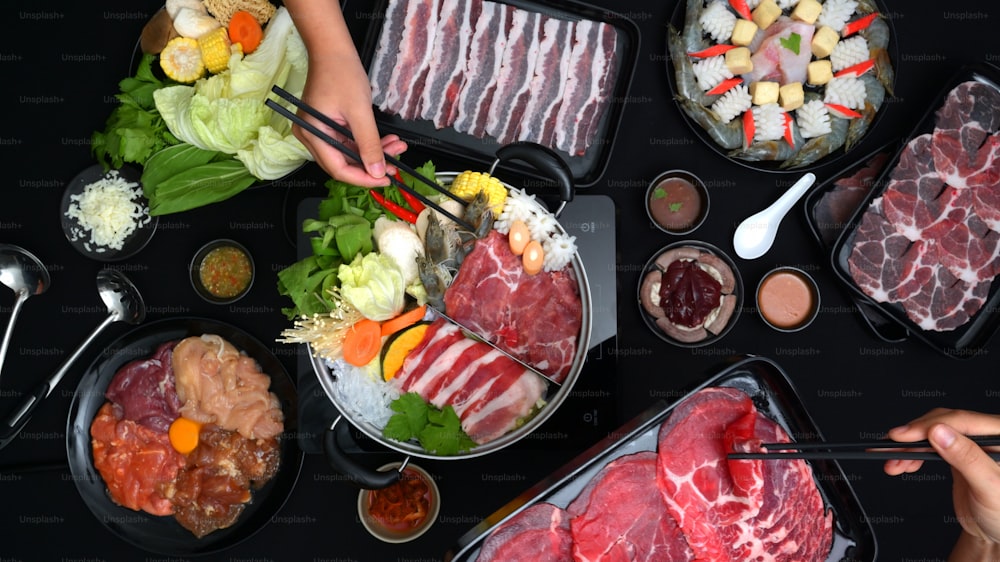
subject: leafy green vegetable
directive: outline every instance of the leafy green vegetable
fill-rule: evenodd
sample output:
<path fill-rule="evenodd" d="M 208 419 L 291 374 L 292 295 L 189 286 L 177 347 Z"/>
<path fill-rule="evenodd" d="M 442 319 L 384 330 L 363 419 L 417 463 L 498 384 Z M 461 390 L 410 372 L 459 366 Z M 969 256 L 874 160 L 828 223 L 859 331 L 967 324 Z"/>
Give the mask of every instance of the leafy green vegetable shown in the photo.
<path fill-rule="evenodd" d="M 278 293 L 292 299 L 293 306 L 281 309 L 290 320 L 301 315 L 330 312 L 333 308 L 333 302 L 327 292 L 331 287 L 339 286 L 338 272 L 340 264 L 352 262 L 358 254 L 366 254 L 371 251 L 371 237 L 374 224 L 379 217 L 386 216 L 385 210 L 370 197 L 368 188 L 351 185 L 331 178 L 325 184 L 328 191 L 327 196 L 319 204 L 317 218 L 303 220 L 303 232 L 315 234 L 310 240 L 313 255 L 303 259 L 278 273 Z M 432 195 L 434 190 L 406 174 L 400 173 L 403 181 L 426 195 Z M 382 190 L 387 198 L 399 204 L 406 204 L 396 188 L 391 186 Z M 417 169 L 423 176 L 433 178 L 436 172 L 434 164 L 428 161 Z M 364 230 L 360 221 L 368 222 L 369 230 Z M 359 244 L 361 249 L 356 253 L 349 252 Z M 418 290 L 411 287 L 411 295 Z M 350 217 L 357 220 L 349 220 L 343 217 Z"/>
<path fill-rule="evenodd" d="M 661 199 L 667 196 L 667 194 L 665 190 L 661 187 L 658 187 L 654 189 L 653 194 L 653 198 L 656 199 Z"/>
<path fill-rule="evenodd" d="M 397 413 L 392 416 L 383 430 L 384 437 L 400 441 L 405 441 L 416 438 L 425 450 L 441 455 L 454 455 L 468 450 L 475 446 L 475 442 L 461 429 L 460 420 L 451 405 L 446 405 L 444 409 L 439 409 L 425 402 L 419 394 L 412 392 L 402 395 L 391 403 L 390 408 Z"/>
<path fill-rule="evenodd" d="M 233 154 L 255 177 L 265 180 L 280 178 L 302 165 L 309 157 L 308 151 L 293 135 L 290 121 L 275 115 L 264 103 L 273 85 L 278 84 L 294 95 L 301 95 L 306 76 L 308 60 L 304 46 L 286 10 L 280 10 L 268 23 L 264 39 L 257 49 L 244 57 L 232 57 L 227 70 L 191 85 L 177 85 L 158 89 L 153 94 L 157 108 L 172 131 L 182 140 L 203 149 Z"/>
<path fill-rule="evenodd" d="M 103 131 L 95 131 L 91 138 L 91 152 L 104 167 L 120 168 L 126 161 L 143 166 L 151 156 L 163 148 L 180 142 L 169 130 L 153 101 L 153 92 L 173 82 L 169 80 L 161 80 L 152 72 L 152 65 L 155 55 L 144 55 L 140 61 L 135 76 L 126 78 L 119 82 L 120 93 L 115 96 L 119 103 L 108 118 Z"/>
<path fill-rule="evenodd" d="M 304 221 L 303 232 L 317 234 L 310 239 L 312 255 L 278 272 L 278 293 L 292 299 L 294 307 L 282 309 L 288 318 L 292 319 L 299 315 L 309 315 L 328 312 L 335 307 L 328 290 L 339 285 L 338 273 L 340 265 L 353 259 L 360 254 L 368 254 L 373 248 L 371 225 L 364 218 L 351 215 L 335 215 L 326 220 L 308 219 Z"/>
<path fill-rule="evenodd" d="M 383 321 L 394 317 L 402 311 L 405 304 L 405 283 L 402 273 L 391 258 L 379 253 L 370 253 L 363 255 L 356 255 L 349 264 L 340 264 L 338 274 L 343 298 L 367 318 L 377 321 Z"/>
<path fill-rule="evenodd" d="M 677 212 L 682 208 L 683 204 L 682 202 L 674 202 L 669 204 L 669 210 L 672 212 Z"/>
<path fill-rule="evenodd" d="M 791 51 L 796 55 L 800 54 L 801 35 L 793 32 L 786 38 L 778 38 L 781 46 Z"/>

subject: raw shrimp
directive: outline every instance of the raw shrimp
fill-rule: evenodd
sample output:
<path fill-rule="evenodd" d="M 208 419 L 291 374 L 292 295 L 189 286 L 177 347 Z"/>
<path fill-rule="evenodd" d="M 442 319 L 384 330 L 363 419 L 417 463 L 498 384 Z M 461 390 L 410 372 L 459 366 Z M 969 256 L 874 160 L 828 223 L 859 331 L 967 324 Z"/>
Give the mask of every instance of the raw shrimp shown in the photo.
<path fill-rule="evenodd" d="M 461 250 L 461 244 L 457 231 L 453 228 L 445 227 L 435 213 L 429 213 L 428 222 L 424 240 L 425 254 L 431 263 L 451 271 L 457 270 L 464 256 Z"/>
<path fill-rule="evenodd" d="M 417 264 L 419 277 L 427 295 L 427 301 L 430 306 L 438 310 L 445 311 L 444 297 L 445 291 L 451 280 L 451 275 L 442 266 L 435 264 L 429 259 L 425 257 L 417 257 Z"/>
<path fill-rule="evenodd" d="M 830 115 L 831 132 L 827 134 L 807 140 L 800 148 L 798 152 L 781 164 L 781 169 L 806 166 L 835 151 L 845 144 L 849 126 L 848 119 Z"/>
<path fill-rule="evenodd" d="M 846 148 L 849 150 L 856 144 L 867 131 L 874 119 L 884 100 L 886 91 L 879 79 L 870 73 L 866 73 L 860 77 L 866 88 L 866 93 L 865 106 L 860 112 L 863 117 L 852 119 L 847 131 L 846 144 Z"/>
<path fill-rule="evenodd" d="M 875 62 L 875 73 L 887 93 L 893 95 L 894 72 L 888 52 L 889 34 L 889 27 L 883 17 L 878 17 L 866 28 L 859 32 L 867 41 L 870 51 L 870 56 Z"/>
<path fill-rule="evenodd" d="M 683 40 L 679 32 L 670 25 L 668 32 L 668 42 L 671 60 L 673 61 L 675 69 L 676 85 L 679 96 L 693 101 L 703 106 L 710 106 L 710 97 L 705 95 L 703 91 L 697 84 L 693 68 L 693 64 L 684 47 Z"/>
<path fill-rule="evenodd" d="M 708 41 L 704 38 L 704 34 L 700 19 L 706 4 L 706 0 L 687 0 L 685 8 L 684 37 L 684 53 L 700 51 L 708 46 Z"/>
<path fill-rule="evenodd" d="M 494 218 L 488 197 L 484 191 L 480 191 L 466 207 L 464 212 L 463 219 L 471 225 L 475 227 L 475 232 L 471 233 L 475 239 L 481 238 L 487 235 L 493 226 Z"/>
<path fill-rule="evenodd" d="M 713 140 L 720 146 L 727 149 L 733 149 L 743 146 L 743 132 L 742 121 L 738 118 L 734 119 L 727 124 L 722 122 L 714 112 L 702 105 L 690 99 L 678 96 L 677 100 L 682 110 L 693 120 L 706 131 Z"/>

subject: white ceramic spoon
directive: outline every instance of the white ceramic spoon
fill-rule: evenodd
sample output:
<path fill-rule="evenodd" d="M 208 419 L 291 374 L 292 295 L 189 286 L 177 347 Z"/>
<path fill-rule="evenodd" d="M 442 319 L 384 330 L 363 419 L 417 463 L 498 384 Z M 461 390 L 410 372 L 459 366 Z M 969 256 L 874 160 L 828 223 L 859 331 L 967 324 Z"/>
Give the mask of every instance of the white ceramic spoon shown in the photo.
<path fill-rule="evenodd" d="M 771 205 L 763 210 L 745 219 L 736 229 L 733 240 L 734 250 L 739 257 L 745 259 L 755 259 L 761 257 L 771 248 L 779 226 L 784 216 L 814 183 L 816 178 L 813 173 L 806 173 Z"/>

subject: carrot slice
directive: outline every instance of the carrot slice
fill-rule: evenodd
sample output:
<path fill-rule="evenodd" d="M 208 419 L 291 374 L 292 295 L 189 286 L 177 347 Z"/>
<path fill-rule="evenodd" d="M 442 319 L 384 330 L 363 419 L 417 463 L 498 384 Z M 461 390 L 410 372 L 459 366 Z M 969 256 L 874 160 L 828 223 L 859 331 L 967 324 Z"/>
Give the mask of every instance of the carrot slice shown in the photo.
<path fill-rule="evenodd" d="M 424 316 L 426 312 L 426 305 L 422 305 L 409 311 L 403 313 L 391 319 L 386 321 L 381 324 L 380 332 L 382 337 L 386 337 L 399 331 L 421 320 Z"/>
<path fill-rule="evenodd" d="M 228 32 L 232 43 L 240 43 L 244 54 L 248 54 L 256 50 L 263 38 L 263 29 L 254 16 L 245 10 L 238 10 L 232 16 L 228 28 Z"/>
<path fill-rule="evenodd" d="M 344 361 L 352 365 L 362 367 L 366 365 L 377 356 L 381 346 L 381 328 L 379 323 L 366 318 L 356 322 L 346 333 L 342 345 Z"/>
<path fill-rule="evenodd" d="M 509 245 L 513 254 L 518 256 L 522 255 L 527 245 L 530 241 L 530 232 L 526 224 L 519 219 L 515 219 L 510 225 L 508 236 Z"/>
<path fill-rule="evenodd" d="M 168 433 L 169 441 L 174 449 L 182 454 L 187 454 L 193 451 L 197 446 L 199 442 L 199 436 L 201 424 L 195 421 L 183 417 L 179 417 L 169 426 Z"/>

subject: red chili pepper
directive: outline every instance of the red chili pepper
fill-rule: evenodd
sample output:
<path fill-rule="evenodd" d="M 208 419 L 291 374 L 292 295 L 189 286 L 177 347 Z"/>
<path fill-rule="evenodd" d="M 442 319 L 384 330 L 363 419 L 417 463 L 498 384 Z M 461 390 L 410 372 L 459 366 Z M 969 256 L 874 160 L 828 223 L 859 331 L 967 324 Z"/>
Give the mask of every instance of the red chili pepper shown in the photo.
<path fill-rule="evenodd" d="M 753 142 L 755 134 L 755 122 L 753 116 L 752 110 L 746 110 L 743 115 L 744 144 L 744 148 L 750 146 Z"/>
<path fill-rule="evenodd" d="M 795 147 L 795 143 L 792 125 L 793 120 L 791 116 L 786 112 L 784 116 L 785 123 L 784 138 L 789 145 L 794 148 Z"/>
<path fill-rule="evenodd" d="M 425 205 L 415 196 L 405 189 L 399 188 L 400 194 L 414 213 L 418 215 L 425 209 Z M 401 184 L 405 184 L 398 170 L 395 175 L 397 179 Z"/>
<path fill-rule="evenodd" d="M 700 51 L 692 52 L 688 53 L 689 56 L 695 58 L 708 58 L 721 55 L 732 49 L 738 48 L 736 45 L 728 44 L 718 44 Z"/>
<path fill-rule="evenodd" d="M 730 6 L 744 19 L 749 20 L 753 20 L 752 16 L 751 11 L 746 1 L 747 0 L 729 0 Z"/>
<path fill-rule="evenodd" d="M 735 77 L 721 81 L 717 86 L 716 86 L 706 92 L 706 95 L 716 95 L 724 93 L 744 81 L 739 77 Z"/>
<path fill-rule="evenodd" d="M 845 106 L 839 104 L 825 103 L 826 107 L 836 113 L 840 116 L 846 118 L 859 118 L 863 115 Z"/>
<path fill-rule="evenodd" d="M 834 74 L 835 77 L 841 77 L 851 75 L 858 77 L 862 75 L 873 68 L 875 64 L 874 58 L 869 60 L 847 67 Z"/>
<path fill-rule="evenodd" d="M 417 214 L 401 206 L 386 199 L 383 194 L 380 193 L 373 189 L 369 189 L 370 196 L 385 209 L 393 214 L 400 219 L 410 223 L 416 223 L 417 218 Z"/>
<path fill-rule="evenodd" d="M 847 37 L 870 26 L 873 21 L 879 16 L 879 12 L 874 12 L 856 20 L 846 23 L 842 31 L 842 37 Z"/>

